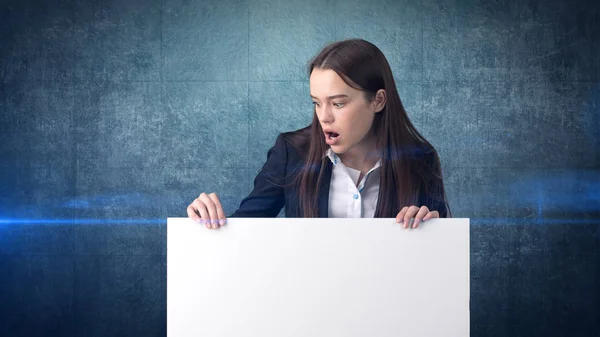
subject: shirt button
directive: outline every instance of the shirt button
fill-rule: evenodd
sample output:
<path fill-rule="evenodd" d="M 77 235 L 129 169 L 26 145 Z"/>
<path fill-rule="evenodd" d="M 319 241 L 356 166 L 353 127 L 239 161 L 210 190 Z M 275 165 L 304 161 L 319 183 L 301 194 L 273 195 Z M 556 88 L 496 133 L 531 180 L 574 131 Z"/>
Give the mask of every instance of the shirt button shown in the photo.
<path fill-rule="evenodd" d="M 358 199 L 358 194 L 354 194 L 353 197 L 355 200 Z"/>

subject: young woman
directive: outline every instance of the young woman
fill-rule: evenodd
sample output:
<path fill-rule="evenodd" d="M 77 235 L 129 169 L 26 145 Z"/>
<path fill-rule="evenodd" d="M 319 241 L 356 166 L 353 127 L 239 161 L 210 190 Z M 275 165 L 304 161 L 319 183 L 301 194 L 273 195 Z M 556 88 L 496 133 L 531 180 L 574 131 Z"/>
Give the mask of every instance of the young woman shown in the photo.
<path fill-rule="evenodd" d="M 286 217 L 363 217 L 394 218 L 406 228 L 417 228 L 420 222 L 433 218 L 451 216 L 445 194 L 440 163 L 436 150 L 414 127 L 408 117 L 399 97 L 390 67 L 384 55 L 375 45 L 361 39 L 351 39 L 333 43 L 325 47 L 309 64 L 310 92 L 314 106 L 313 120 L 309 126 L 299 130 L 280 134 L 274 145 L 268 152 L 266 162 L 254 181 L 254 188 L 230 217 L 276 217 L 284 206 Z M 226 224 L 226 217 L 217 195 L 203 193 L 187 207 L 188 217 L 213 229 Z"/>

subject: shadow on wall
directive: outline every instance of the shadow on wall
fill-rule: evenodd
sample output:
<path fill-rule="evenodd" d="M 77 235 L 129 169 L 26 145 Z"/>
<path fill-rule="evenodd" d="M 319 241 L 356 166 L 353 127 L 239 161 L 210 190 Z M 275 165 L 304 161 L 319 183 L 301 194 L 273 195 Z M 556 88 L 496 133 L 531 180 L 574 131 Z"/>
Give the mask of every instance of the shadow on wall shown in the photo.
<path fill-rule="evenodd" d="M 584 111 L 584 129 L 586 130 L 586 134 L 587 138 L 596 150 L 600 150 L 600 83 L 596 83 L 593 89 L 590 93 L 589 100 L 591 104 L 586 105 L 589 107 Z"/>

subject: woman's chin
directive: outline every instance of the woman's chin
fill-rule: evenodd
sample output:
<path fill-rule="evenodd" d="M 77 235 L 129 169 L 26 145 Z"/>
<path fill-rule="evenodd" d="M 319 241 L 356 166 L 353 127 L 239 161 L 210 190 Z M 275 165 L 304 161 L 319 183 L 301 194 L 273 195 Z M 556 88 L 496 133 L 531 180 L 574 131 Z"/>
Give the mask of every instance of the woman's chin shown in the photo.
<path fill-rule="evenodd" d="M 333 145 L 330 145 L 331 148 L 333 152 L 339 155 L 345 153 L 347 149 L 344 146 L 337 144 Z"/>

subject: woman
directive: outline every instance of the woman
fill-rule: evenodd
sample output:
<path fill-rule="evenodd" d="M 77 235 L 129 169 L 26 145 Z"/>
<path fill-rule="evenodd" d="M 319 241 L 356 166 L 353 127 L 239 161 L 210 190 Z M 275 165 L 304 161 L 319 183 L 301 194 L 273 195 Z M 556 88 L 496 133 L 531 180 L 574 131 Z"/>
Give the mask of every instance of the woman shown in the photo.
<path fill-rule="evenodd" d="M 299 130 L 280 134 L 268 153 L 266 162 L 254 181 L 254 188 L 230 217 L 276 217 L 284 206 L 286 217 L 377 217 L 394 218 L 406 228 L 418 227 L 419 223 L 434 218 L 451 216 L 446 199 L 440 163 L 436 150 L 412 125 L 400 100 L 390 67 L 384 55 L 375 45 L 361 39 L 351 39 L 333 43 L 325 47 L 309 64 L 310 92 L 314 106 L 313 120 L 309 126 Z M 203 193 L 187 207 L 188 217 L 211 228 L 226 224 L 226 217 L 217 195 Z"/>

